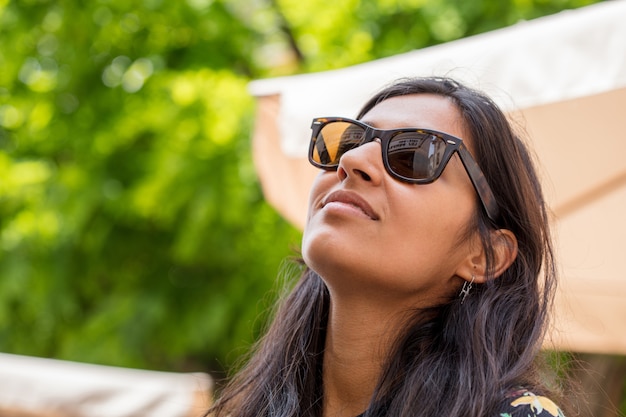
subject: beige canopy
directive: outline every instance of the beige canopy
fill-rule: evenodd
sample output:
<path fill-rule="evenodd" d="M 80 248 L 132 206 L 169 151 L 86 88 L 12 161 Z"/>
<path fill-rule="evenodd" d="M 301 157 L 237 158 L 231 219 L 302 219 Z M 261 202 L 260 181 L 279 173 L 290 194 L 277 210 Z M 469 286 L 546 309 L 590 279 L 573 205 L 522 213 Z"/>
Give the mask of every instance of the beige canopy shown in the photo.
<path fill-rule="evenodd" d="M 211 394 L 213 385 L 211 377 L 204 373 L 172 373 L 104 366 L 0 353 L 0 415 L 4 417 L 71 417 L 199 417 L 205 414 L 212 400 Z"/>
<path fill-rule="evenodd" d="M 253 140 L 255 161 L 266 197 L 288 220 L 301 228 L 305 222 L 308 191 L 317 171 L 306 162 L 310 120 L 317 116 L 354 116 L 365 99 L 394 78 L 419 75 L 451 75 L 487 92 L 525 128 L 532 140 L 542 172 L 542 181 L 552 210 L 562 280 L 557 301 L 556 322 L 548 345 L 557 349 L 602 353 L 626 353 L 626 278 L 621 257 L 626 255 L 626 76 L 626 0 L 602 3 L 519 24 L 489 33 L 340 70 L 256 81 L 250 84 L 250 92 L 258 98 L 258 111 Z"/>

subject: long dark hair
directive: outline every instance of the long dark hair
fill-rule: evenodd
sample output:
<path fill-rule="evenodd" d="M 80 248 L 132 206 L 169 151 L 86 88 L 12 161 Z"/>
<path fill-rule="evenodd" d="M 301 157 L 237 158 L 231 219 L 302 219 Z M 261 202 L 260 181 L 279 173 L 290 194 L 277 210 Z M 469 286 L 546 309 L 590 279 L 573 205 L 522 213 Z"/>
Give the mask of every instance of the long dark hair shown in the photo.
<path fill-rule="evenodd" d="M 472 143 L 474 156 L 491 186 L 500 208 L 499 227 L 512 231 L 518 240 L 518 255 L 512 265 L 499 277 L 476 286 L 462 304 L 457 298 L 428 310 L 415 311 L 406 321 L 404 332 L 398 336 L 365 416 L 467 416 L 480 417 L 494 415 L 508 391 L 521 386 L 541 394 L 547 394 L 536 360 L 545 333 L 556 282 L 556 274 L 546 208 L 535 169 L 528 151 L 503 113 L 490 98 L 449 78 L 432 77 L 402 79 L 385 88 L 365 104 L 358 116 L 360 118 L 377 104 L 391 97 L 414 94 L 434 94 L 450 98 L 459 109 Z M 219 416 L 299 416 L 320 417 L 322 410 L 322 363 L 329 305 L 329 293 L 322 279 L 306 267 L 295 287 L 283 301 L 271 325 L 244 368 L 230 383 L 209 413 Z M 493 279 L 493 250 L 490 234 L 494 227 L 478 203 L 473 229 L 479 232 L 487 260 L 488 273 Z"/>

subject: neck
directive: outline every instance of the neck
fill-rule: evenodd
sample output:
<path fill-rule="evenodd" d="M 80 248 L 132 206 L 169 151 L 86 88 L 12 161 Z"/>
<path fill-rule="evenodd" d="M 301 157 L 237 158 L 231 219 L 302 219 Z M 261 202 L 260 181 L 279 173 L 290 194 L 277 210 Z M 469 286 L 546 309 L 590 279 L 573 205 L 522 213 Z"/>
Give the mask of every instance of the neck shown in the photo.
<path fill-rule="evenodd" d="M 331 297 L 331 302 L 323 364 L 324 404 L 324 417 L 355 417 L 367 408 L 388 356 L 400 315 L 397 309 L 384 309 L 362 300 L 352 300 L 338 299 Z"/>

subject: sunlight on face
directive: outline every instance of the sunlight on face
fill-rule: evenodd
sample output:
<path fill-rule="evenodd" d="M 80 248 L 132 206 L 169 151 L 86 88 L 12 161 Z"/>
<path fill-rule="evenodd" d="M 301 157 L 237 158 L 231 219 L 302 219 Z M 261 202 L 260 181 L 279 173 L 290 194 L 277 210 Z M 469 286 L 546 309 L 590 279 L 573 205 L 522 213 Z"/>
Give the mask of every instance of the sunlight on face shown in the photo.
<path fill-rule="evenodd" d="M 405 299 L 413 303 L 445 297 L 451 293 L 456 272 L 460 264 L 467 259 L 469 243 L 459 243 L 477 208 L 475 191 L 457 155 L 453 156 L 440 178 L 431 184 L 421 185 L 403 183 L 389 176 L 384 167 L 379 142 L 372 142 L 347 152 L 342 156 L 338 170 L 320 173 L 311 189 L 308 219 L 303 239 L 303 255 L 306 263 L 323 277 L 332 293 L 386 295 L 396 300 Z M 380 103 L 365 115 L 361 121 L 381 129 L 412 127 L 432 129 L 463 138 L 467 137 L 457 109 L 451 101 L 444 97 L 423 94 L 390 98 Z"/>

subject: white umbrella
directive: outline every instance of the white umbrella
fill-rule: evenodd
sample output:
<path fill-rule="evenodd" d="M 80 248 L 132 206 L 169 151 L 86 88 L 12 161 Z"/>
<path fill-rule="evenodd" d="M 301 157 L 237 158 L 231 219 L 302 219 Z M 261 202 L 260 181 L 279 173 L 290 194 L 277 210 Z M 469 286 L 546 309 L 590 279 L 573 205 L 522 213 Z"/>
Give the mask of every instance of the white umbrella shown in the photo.
<path fill-rule="evenodd" d="M 198 417 L 204 415 L 212 399 L 211 394 L 213 383 L 209 375 L 202 373 L 182 373 L 162 372 L 104 366 L 0 353 L 0 415 L 7 417 L 168 417 Z"/>
<path fill-rule="evenodd" d="M 390 81 L 405 76 L 450 75 L 487 92 L 527 129 L 540 164 L 543 185 L 554 215 L 554 224 L 562 281 L 557 301 L 556 322 L 548 344 L 558 349 L 600 353 L 626 353 L 626 274 L 622 265 L 626 232 L 626 31 L 626 0 L 602 3 L 522 23 L 500 30 L 339 70 L 256 81 L 250 83 L 250 92 L 258 98 L 257 117 L 253 140 L 255 162 L 266 197 L 288 220 L 300 227 L 304 224 L 308 191 L 317 171 L 306 162 L 310 121 L 315 116 L 354 116 L 366 99 Z"/>

